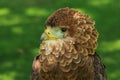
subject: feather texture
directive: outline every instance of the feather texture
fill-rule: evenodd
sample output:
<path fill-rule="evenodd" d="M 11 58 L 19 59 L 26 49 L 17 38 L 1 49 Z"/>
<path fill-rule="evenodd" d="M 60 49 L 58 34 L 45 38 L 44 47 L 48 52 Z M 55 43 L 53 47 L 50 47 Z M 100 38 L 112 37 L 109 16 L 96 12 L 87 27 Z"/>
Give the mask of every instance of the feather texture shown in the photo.
<path fill-rule="evenodd" d="M 47 19 L 46 24 L 48 26 L 54 27 L 61 26 L 67 26 L 68 28 L 68 32 L 65 37 L 66 38 L 61 39 L 51 40 L 42 41 L 42 42 L 40 45 L 40 54 L 34 58 L 33 64 L 32 67 L 31 80 L 106 80 L 106 77 L 105 68 L 101 61 L 100 57 L 95 52 L 96 47 L 97 49 L 97 45 L 98 33 L 94 26 L 95 22 L 89 19 L 89 16 L 83 14 L 73 9 L 69 8 L 63 8 L 58 10 L 54 13 Z"/>

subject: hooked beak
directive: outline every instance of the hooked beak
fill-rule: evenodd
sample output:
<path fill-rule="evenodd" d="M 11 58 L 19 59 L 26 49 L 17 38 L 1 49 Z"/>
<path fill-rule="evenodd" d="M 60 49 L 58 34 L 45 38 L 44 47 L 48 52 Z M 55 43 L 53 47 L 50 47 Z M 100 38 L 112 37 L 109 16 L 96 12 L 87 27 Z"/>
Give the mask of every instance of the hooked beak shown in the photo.
<path fill-rule="evenodd" d="M 42 40 L 53 40 L 59 38 L 53 34 L 52 31 L 51 27 L 47 27 L 42 35 L 40 39 L 40 40 L 44 41 Z"/>
<path fill-rule="evenodd" d="M 47 35 L 44 33 L 43 33 L 40 38 L 41 41 L 45 40 L 46 37 L 47 39 Z"/>

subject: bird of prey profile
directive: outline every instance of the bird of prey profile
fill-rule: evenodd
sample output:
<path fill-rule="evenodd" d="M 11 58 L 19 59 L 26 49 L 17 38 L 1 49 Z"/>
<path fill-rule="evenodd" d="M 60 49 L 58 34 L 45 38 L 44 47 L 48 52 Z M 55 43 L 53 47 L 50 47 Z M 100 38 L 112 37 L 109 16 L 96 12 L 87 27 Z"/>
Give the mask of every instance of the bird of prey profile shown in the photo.
<path fill-rule="evenodd" d="M 95 22 L 91 20 L 90 19 L 88 15 L 85 15 L 74 9 L 70 8 L 61 8 L 55 12 L 47 19 L 46 24 L 46 28 L 41 37 L 42 41 L 40 45 L 40 51 L 39 55 L 35 57 L 33 63 L 32 67 L 31 80 L 106 80 L 106 77 L 105 68 L 100 58 L 96 52 L 95 50 L 97 46 L 98 33 L 94 26 Z"/>

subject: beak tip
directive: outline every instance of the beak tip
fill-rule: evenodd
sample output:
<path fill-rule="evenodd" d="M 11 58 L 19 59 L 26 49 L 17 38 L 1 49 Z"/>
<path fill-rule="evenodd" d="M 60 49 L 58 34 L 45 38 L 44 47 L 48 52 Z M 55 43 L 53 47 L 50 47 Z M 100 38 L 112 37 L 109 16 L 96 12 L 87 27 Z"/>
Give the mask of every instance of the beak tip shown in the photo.
<path fill-rule="evenodd" d="M 41 36 L 40 39 L 42 42 L 44 38 Z"/>

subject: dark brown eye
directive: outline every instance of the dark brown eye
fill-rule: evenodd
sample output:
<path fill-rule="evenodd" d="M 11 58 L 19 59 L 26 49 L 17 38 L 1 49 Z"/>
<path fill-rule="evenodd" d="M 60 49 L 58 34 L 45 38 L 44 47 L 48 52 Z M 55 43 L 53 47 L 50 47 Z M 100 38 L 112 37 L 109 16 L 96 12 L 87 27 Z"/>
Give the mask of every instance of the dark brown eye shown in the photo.
<path fill-rule="evenodd" d="M 61 28 L 62 33 L 63 32 L 66 32 L 67 30 L 67 28 Z"/>

